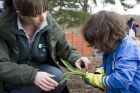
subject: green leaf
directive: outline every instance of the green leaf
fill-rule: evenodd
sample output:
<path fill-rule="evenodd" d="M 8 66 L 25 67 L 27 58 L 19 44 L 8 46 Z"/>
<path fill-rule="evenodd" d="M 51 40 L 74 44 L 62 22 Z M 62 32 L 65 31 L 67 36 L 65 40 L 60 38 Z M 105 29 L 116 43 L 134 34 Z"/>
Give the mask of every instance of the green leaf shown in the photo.
<path fill-rule="evenodd" d="M 68 68 L 68 70 L 72 71 L 76 69 L 67 62 L 62 59 L 61 58 L 62 63 Z"/>
<path fill-rule="evenodd" d="M 64 73 L 63 77 L 59 83 L 59 84 L 63 84 L 65 81 L 70 79 L 70 77 L 74 75 L 79 76 L 84 76 L 86 74 L 85 71 L 80 70 L 75 68 L 72 66 L 67 62 L 62 59 L 61 60 L 62 62 L 66 67 L 67 72 L 65 73 Z"/>

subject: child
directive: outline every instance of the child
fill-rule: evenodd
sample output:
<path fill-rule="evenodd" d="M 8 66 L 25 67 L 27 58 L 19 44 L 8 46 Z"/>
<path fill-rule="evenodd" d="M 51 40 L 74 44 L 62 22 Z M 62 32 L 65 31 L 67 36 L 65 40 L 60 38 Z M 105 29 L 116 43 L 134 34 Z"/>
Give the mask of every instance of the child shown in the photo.
<path fill-rule="evenodd" d="M 137 31 L 137 27 L 139 27 L 139 24 L 136 24 L 135 20 L 132 16 L 127 22 L 127 24 L 129 28 L 129 35 L 134 38 L 136 37 Z"/>
<path fill-rule="evenodd" d="M 106 89 L 106 93 L 140 93 L 140 49 L 136 44 L 131 37 L 127 35 L 127 32 L 128 28 L 124 20 L 117 14 L 113 12 L 103 11 L 101 11 L 91 17 L 86 23 L 83 27 L 82 32 L 82 34 L 85 40 L 92 46 L 93 46 L 103 52 L 103 57 L 102 64 L 104 71 L 104 73 L 87 73 L 84 78 L 84 81 L 87 83 L 99 88 Z"/>

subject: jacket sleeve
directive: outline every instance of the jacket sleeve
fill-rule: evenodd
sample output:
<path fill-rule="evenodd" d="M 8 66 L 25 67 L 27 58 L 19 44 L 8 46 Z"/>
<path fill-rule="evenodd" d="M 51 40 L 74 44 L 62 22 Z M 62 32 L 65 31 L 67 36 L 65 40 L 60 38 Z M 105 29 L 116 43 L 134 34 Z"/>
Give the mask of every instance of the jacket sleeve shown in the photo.
<path fill-rule="evenodd" d="M 6 82 L 8 82 L 14 84 L 29 84 L 33 83 L 35 76 L 38 70 L 39 69 L 36 69 L 32 67 L 25 64 L 21 64 L 21 65 L 15 63 L 17 62 L 11 62 L 9 55 L 8 47 L 6 43 L 0 38 L 0 80 Z"/>
<path fill-rule="evenodd" d="M 115 68 L 112 74 L 109 75 L 103 78 L 103 83 L 106 87 L 111 88 L 117 88 L 124 89 L 128 89 L 131 84 L 132 84 L 134 77 L 135 76 L 137 71 L 137 67 L 138 63 L 136 63 L 140 60 L 139 57 L 140 56 L 139 53 L 140 52 L 139 48 L 136 48 L 139 46 L 132 46 L 125 48 L 122 50 L 124 51 L 119 53 L 121 54 L 114 59 L 115 64 Z M 129 52 L 126 51 L 130 50 L 129 51 Z"/>
<path fill-rule="evenodd" d="M 65 37 L 65 34 L 58 24 L 50 14 L 47 16 L 48 20 L 47 20 L 51 30 L 53 31 L 54 34 L 55 32 L 55 37 L 57 42 L 56 46 L 56 50 L 55 53 L 56 51 L 56 56 L 65 60 L 69 62 L 74 66 L 76 65 L 74 64 L 76 60 L 78 60 L 80 58 L 80 54 L 76 51 L 76 49 L 71 46 L 67 41 Z"/>
<path fill-rule="evenodd" d="M 75 48 L 72 47 L 67 41 L 64 34 L 62 34 L 62 36 L 59 40 L 57 44 L 58 48 L 57 49 L 57 55 L 65 60 L 69 62 L 74 66 L 75 66 L 75 62 L 80 58 L 80 55 Z"/>

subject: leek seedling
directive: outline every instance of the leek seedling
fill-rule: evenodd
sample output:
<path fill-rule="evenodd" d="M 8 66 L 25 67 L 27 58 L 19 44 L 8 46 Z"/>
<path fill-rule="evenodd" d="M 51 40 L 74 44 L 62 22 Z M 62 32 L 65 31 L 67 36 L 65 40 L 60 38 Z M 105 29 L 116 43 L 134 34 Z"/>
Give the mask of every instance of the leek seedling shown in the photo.
<path fill-rule="evenodd" d="M 70 77 L 74 75 L 83 77 L 84 75 L 85 77 L 86 72 L 82 70 L 75 68 L 72 66 L 67 62 L 61 59 L 62 63 L 66 66 L 66 70 L 67 70 L 65 74 L 64 72 L 64 75 L 60 82 L 59 83 L 59 84 L 63 84 L 65 81 L 70 79 Z"/>

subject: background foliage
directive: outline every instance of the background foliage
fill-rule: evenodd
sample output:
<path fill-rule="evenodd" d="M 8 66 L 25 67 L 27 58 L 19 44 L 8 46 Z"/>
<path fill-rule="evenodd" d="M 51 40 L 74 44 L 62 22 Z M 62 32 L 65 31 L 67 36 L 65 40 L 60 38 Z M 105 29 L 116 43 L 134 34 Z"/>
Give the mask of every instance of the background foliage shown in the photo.
<path fill-rule="evenodd" d="M 89 5 L 88 0 L 49 0 L 49 10 L 54 16 L 60 25 L 61 25 L 65 28 L 76 27 L 82 24 L 83 24 L 84 21 L 91 15 L 89 11 L 87 10 L 89 10 L 91 6 Z M 122 5 L 124 8 L 124 10 L 127 10 L 129 8 L 133 8 L 134 5 L 130 5 L 124 2 L 127 0 L 120 0 Z M 115 4 L 115 0 L 101 0 L 103 1 L 102 4 Z M 97 0 L 93 0 L 95 6 L 97 4 Z M 138 2 L 139 4 L 140 0 L 136 0 L 137 4 Z"/>

